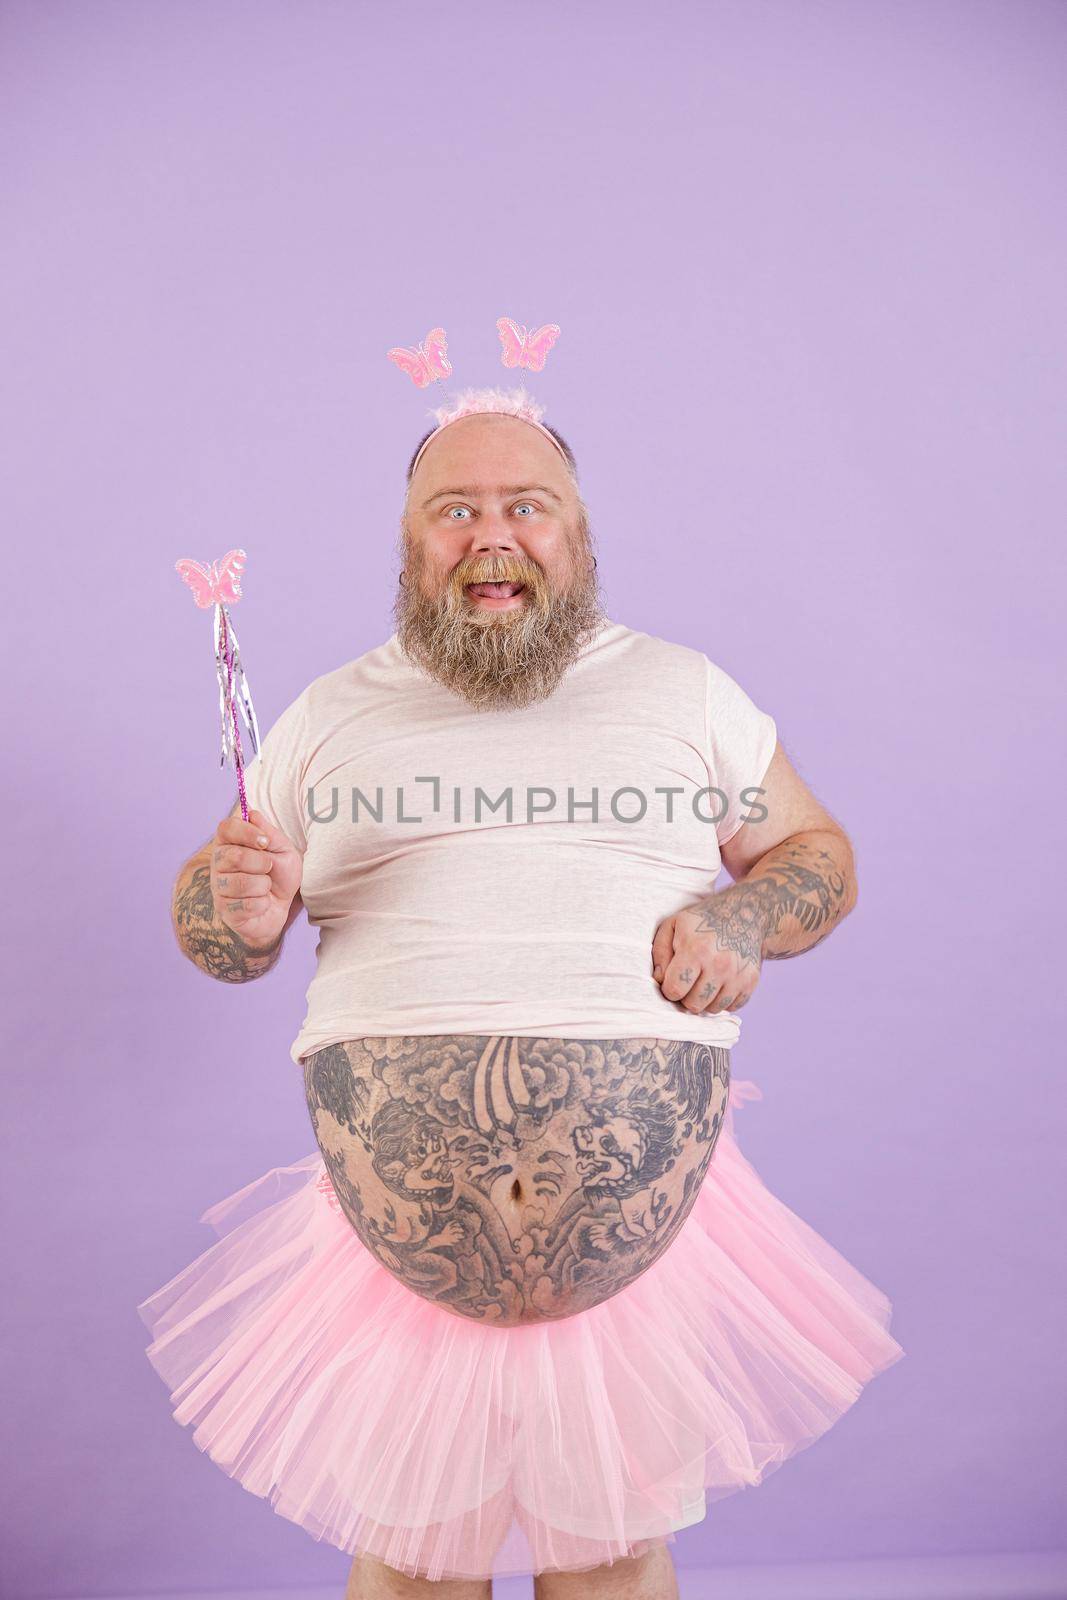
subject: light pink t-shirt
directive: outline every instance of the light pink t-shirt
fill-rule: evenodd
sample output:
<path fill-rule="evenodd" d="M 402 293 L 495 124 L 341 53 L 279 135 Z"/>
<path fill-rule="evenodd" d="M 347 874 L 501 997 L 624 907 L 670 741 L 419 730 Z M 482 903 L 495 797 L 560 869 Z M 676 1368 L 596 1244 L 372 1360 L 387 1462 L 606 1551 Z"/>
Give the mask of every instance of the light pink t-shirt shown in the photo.
<path fill-rule="evenodd" d="M 590 1038 L 653 1037 L 731 1046 L 741 1033 L 738 1014 L 693 1015 L 663 997 L 651 974 L 651 943 L 658 922 L 711 890 L 720 868 L 720 847 L 748 820 L 762 817 L 758 790 L 776 746 L 776 726 L 735 681 L 701 652 L 608 621 L 547 700 L 521 709 L 479 711 L 406 660 L 396 637 L 311 682 L 274 723 L 246 774 L 249 802 L 277 822 L 303 854 L 302 898 L 320 938 L 305 1020 L 290 1050 L 294 1061 L 324 1045 L 359 1036 L 481 1034 Z"/>

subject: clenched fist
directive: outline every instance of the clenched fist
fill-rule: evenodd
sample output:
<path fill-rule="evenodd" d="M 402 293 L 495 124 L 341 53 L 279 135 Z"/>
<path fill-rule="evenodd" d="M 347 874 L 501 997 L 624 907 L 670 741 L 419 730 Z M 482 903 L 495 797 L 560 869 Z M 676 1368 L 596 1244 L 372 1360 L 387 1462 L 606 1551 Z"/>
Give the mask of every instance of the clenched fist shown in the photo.
<path fill-rule="evenodd" d="M 210 880 L 213 903 L 218 918 L 252 950 L 264 950 L 273 946 L 285 931 L 293 902 L 301 885 L 302 855 L 279 827 L 261 812 L 251 809 L 247 823 L 238 816 L 229 816 L 219 823 L 211 844 Z"/>
<path fill-rule="evenodd" d="M 717 1014 L 744 1005 L 755 989 L 761 974 L 764 918 L 759 897 L 738 884 L 683 909 L 659 923 L 652 944 L 653 975 L 666 999 L 679 1003 L 689 1012 Z"/>

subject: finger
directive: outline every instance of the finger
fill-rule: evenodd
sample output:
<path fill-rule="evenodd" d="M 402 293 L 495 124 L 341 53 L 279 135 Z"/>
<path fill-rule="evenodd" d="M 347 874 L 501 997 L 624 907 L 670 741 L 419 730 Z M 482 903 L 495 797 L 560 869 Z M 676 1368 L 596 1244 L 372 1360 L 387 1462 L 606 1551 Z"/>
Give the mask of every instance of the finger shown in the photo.
<path fill-rule="evenodd" d="M 236 917 L 244 913 L 253 918 L 260 918 L 271 909 L 272 902 L 268 894 L 246 894 L 240 896 L 234 895 L 216 896 L 218 909 L 229 917 Z"/>
<path fill-rule="evenodd" d="M 279 831 L 262 812 L 250 811 L 248 822 L 239 817 L 227 817 L 220 822 L 216 831 L 216 837 L 219 842 L 237 844 L 252 848 L 267 848 L 271 841 L 271 835 Z M 265 843 L 260 845 L 261 838 Z"/>
<path fill-rule="evenodd" d="M 737 1011 L 745 1002 L 749 996 L 742 990 L 736 994 L 730 995 L 726 994 L 725 990 L 720 990 L 720 994 L 712 1007 L 713 1011 L 718 1014 L 722 1011 Z"/>
<path fill-rule="evenodd" d="M 220 898 L 227 900 L 234 900 L 246 898 L 268 898 L 271 892 L 272 881 L 268 873 L 236 873 L 222 872 L 215 877 L 216 890 Z"/>
<path fill-rule="evenodd" d="M 712 1006 L 721 991 L 721 987 L 705 969 L 687 995 L 683 997 L 681 1002 L 686 1009 L 696 1013 L 703 1013 Z"/>
<path fill-rule="evenodd" d="M 659 924 L 654 937 L 651 950 L 653 967 L 653 976 L 657 983 L 661 980 L 669 965 L 674 953 L 673 937 L 676 917 L 670 916 Z"/>
<path fill-rule="evenodd" d="M 665 997 L 673 1001 L 679 1001 L 690 992 L 701 976 L 701 966 L 692 956 L 682 953 L 676 953 L 666 968 L 661 987 L 661 991 Z"/>
<path fill-rule="evenodd" d="M 219 917 L 238 933 L 245 937 L 245 931 L 262 923 L 270 909 L 270 901 L 254 894 L 245 894 L 242 899 L 221 899 L 218 903 Z"/>
<path fill-rule="evenodd" d="M 275 858 L 268 851 L 261 849 L 254 849 L 238 845 L 225 844 L 214 846 L 213 859 L 217 871 L 240 872 L 255 874 L 269 873 L 273 868 Z"/>
<path fill-rule="evenodd" d="M 705 1012 L 712 1008 L 722 991 L 721 984 L 712 971 L 705 967 L 686 995 L 683 996 L 680 1003 L 689 1011 L 696 1014 Z"/>

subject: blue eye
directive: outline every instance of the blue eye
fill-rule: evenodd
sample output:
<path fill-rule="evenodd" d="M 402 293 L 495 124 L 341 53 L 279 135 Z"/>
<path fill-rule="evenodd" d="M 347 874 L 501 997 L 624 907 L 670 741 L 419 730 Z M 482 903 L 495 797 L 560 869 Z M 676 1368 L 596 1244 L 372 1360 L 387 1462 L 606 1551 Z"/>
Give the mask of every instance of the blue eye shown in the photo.
<path fill-rule="evenodd" d="M 469 513 L 470 508 L 462 505 L 455 505 L 450 507 L 446 508 L 446 514 L 450 519 L 455 520 L 452 513 L 459 512 L 464 512 Z M 517 504 L 516 509 L 524 507 L 535 513 L 537 508 L 530 502 L 521 502 Z"/>

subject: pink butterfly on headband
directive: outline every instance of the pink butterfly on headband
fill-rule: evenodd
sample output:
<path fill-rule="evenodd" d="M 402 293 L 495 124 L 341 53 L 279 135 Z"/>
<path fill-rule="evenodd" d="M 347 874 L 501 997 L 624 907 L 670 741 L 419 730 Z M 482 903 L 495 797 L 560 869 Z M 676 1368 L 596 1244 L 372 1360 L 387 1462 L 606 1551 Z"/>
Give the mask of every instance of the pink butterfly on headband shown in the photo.
<path fill-rule="evenodd" d="M 533 332 L 506 317 L 502 317 L 497 320 L 496 326 L 503 346 L 502 362 L 505 367 L 525 367 L 533 371 L 541 371 L 545 363 L 545 358 L 556 342 L 561 332 L 559 325 L 545 325 Z"/>
<path fill-rule="evenodd" d="M 424 341 L 414 349 L 403 347 L 393 347 L 387 352 L 388 358 L 407 374 L 418 387 L 423 388 L 433 382 L 450 376 L 453 369 L 446 356 L 446 335 L 443 328 L 438 327 L 431 330 L 425 337 Z"/>
<path fill-rule="evenodd" d="M 228 604 L 241 599 L 240 577 L 246 562 L 246 552 L 242 549 L 234 549 L 208 567 L 188 557 L 176 561 L 176 570 L 193 592 L 197 606 L 205 609 L 215 604 Z"/>

